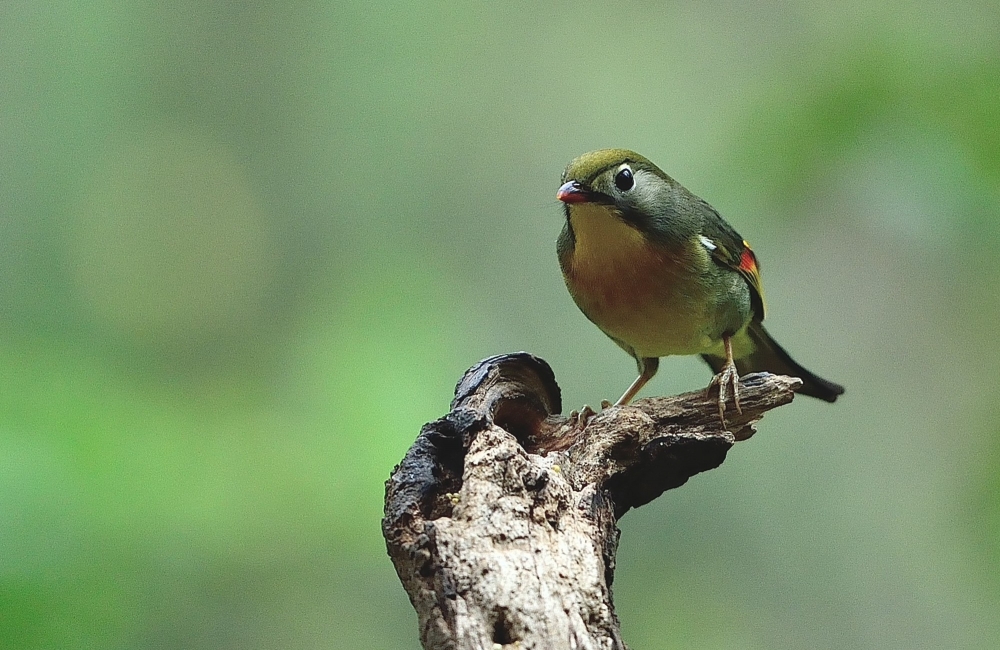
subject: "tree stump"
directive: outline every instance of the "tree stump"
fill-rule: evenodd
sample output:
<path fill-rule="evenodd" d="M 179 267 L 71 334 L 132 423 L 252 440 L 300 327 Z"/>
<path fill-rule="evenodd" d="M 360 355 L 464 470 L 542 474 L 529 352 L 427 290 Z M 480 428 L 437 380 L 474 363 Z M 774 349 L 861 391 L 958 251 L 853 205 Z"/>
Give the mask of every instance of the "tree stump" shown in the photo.
<path fill-rule="evenodd" d="M 383 534 L 398 575 L 418 615 L 421 642 L 427 650 L 563 649 L 625 649 L 611 595 L 619 535 L 616 521 L 627 512 L 686 482 L 693 475 L 719 466 L 734 443 L 752 436 L 755 424 L 767 410 L 791 402 L 800 379 L 759 373 L 740 378 L 741 414 L 727 409 L 727 429 L 720 420 L 716 400 L 703 390 L 678 396 L 640 399 L 630 406 L 608 408 L 590 419 L 560 416 L 561 396 L 552 371 L 544 361 L 524 352 L 486 358 L 466 372 L 457 387 L 450 414 L 426 425 L 387 482 Z"/>

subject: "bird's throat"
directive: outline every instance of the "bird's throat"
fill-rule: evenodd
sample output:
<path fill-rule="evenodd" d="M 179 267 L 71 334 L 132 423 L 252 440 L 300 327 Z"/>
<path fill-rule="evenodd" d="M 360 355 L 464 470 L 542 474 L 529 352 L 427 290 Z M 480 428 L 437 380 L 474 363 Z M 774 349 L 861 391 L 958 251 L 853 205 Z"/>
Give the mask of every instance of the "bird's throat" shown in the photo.
<path fill-rule="evenodd" d="M 573 256 L 575 265 L 584 267 L 603 266 L 620 261 L 625 262 L 645 253 L 648 246 L 645 236 L 637 229 L 623 220 L 608 206 L 596 203 L 580 203 L 569 208 L 569 219 L 575 240 Z"/>

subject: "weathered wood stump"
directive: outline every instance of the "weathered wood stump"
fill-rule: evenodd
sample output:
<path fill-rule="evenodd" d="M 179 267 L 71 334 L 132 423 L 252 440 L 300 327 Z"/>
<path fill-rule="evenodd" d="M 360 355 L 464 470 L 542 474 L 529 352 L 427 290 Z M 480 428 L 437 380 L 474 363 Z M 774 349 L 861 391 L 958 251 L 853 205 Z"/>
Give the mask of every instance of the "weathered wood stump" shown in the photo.
<path fill-rule="evenodd" d="M 623 514 L 686 482 L 693 475 L 719 466 L 734 443 L 752 436 L 755 424 L 767 410 L 791 402 L 800 379 L 757 373 L 740 379 L 742 415 L 727 409 L 727 429 L 719 419 L 716 398 L 701 391 L 677 396 L 640 399 L 631 406 L 607 408 L 584 424 L 579 418 L 561 416 L 561 395 L 550 367 L 542 360 L 524 352 L 487 358 L 467 371 L 457 386 L 450 414 L 425 426 L 387 483 L 383 532 L 390 557 L 418 615 L 421 641 L 425 649 L 624 649 L 611 592 L 619 534 L 616 522 Z"/>

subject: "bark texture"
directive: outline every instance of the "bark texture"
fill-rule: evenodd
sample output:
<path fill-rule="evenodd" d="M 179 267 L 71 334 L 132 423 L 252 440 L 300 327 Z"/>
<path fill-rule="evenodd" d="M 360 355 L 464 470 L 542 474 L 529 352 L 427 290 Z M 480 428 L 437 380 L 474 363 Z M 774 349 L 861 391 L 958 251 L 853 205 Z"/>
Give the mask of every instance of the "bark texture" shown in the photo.
<path fill-rule="evenodd" d="M 616 522 L 626 511 L 646 503 L 698 473 L 719 466 L 734 442 L 750 437 L 764 412 L 791 401 L 801 380 L 759 373 L 740 379 L 741 415 L 729 403 L 726 428 L 720 423 L 716 398 L 702 391 L 671 397 L 645 398 L 627 407 L 608 408 L 585 423 L 579 418 L 560 416 L 561 396 L 550 367 L 542 360 L 524 352 L 487 358 L 467 371 L 457 386 L 451 412 L 425 427 L 387 482 L 383 531 L 390 557 L 418 615 L 421 641 L 425 649 L 493 650 L 497 648 L 542 649 L 624 649 L 611 592 L 619 534 Z"/>

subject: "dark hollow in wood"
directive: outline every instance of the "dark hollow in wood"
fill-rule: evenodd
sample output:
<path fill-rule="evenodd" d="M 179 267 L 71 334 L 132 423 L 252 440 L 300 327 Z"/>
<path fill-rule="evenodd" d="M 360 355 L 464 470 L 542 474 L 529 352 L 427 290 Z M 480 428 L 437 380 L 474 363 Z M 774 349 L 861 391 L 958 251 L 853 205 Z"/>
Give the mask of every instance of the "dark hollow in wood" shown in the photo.
<path fill-rule="evenodd" d="M 422 645 L 428 649 L 624 649 L 611 592 L 619 534 L 617 518 L 687 481 L 693 475 L 720 466 L 733 443 L 750 437 L 764 412 L 792 401 L 800 379 L 764 374 L 751 374 L 740 380 L 742 415 L 728 408 L 726 429 L 719 420 L 716 398 L 701 391 L 671 397 L 645 398 L 627 407 L 611 407 L 587 422 L 561 416 L 561 395 L 551 368 L 541 359 L 523 352 L 487 358 L 468 370 L 458 384 L 450 413 L 425 426 L 387 482 L 383 531 L 391 559 L 417 613 Z"/>

